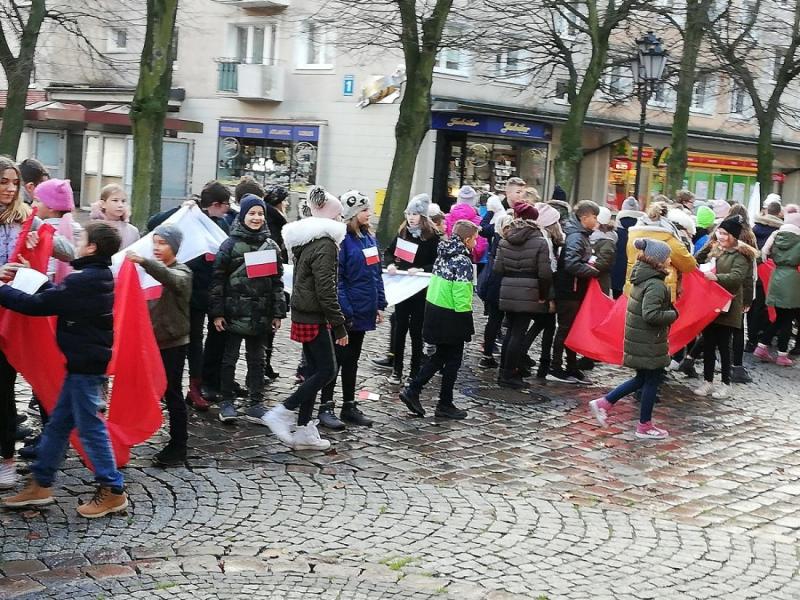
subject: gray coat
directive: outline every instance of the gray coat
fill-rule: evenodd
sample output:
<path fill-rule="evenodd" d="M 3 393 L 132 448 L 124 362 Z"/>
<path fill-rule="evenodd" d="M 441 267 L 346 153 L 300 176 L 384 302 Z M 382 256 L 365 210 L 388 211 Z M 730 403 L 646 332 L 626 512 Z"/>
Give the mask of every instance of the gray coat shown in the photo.
<path fill-rule="evenodd" d="M 516 218 L 511 224 L 504 239 L 500 240 L 492 271 L 502 276 L 499 305 L 501 310 L 516 313 L 534 313 L 547 312 L 552 273 L 548 245 L 537 225 L 531 221 Z"/>

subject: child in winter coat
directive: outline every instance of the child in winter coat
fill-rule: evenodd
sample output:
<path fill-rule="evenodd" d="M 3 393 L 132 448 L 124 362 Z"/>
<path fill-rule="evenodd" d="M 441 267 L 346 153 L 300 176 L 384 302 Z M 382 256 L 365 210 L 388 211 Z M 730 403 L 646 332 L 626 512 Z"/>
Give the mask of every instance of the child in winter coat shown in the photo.
<path fill-rule="evenodd" d="M 14 508 L 42 506 L 53 503 L 52 488 L 56 473 L 63 462 L 70 434 L 74 428 L 93 467 L 99 488 L 91 500 L 77 507 L 78 514 L 89 519 L 126 510 L 128 503 L 122 472 L 117 469 L 105 421 L 98 413 L 107 367 L 112 355 L 113 335 L 114 278 L 110 268 L 111 258 L 120 248 L 120 237 L 113 227 L 93 222 L 82 234 L 77 246 L 78 258 L 72 262 L 76 270 L 59 286 L 47 285 L 32 296 L 5 284 L 0 287 L 0 304 L 12 310 L 35 316 L 57 315 L 57 342 L 66 359 L 67 374 L 55 408 L 44 430 L 37 452 L 37 459 L 31 467 L 31 478 L 22 493 L 3 499 L 3 506 Z"/>
<path fill-rule="evenodd" d="M 317 422 L 312 420 L 316 394 L 337 377 L 334 345 L 345 347 L 349 342 L 345 318 L 339 303 L 337 282 L 339 247 L 346 234 L 346 226 L 341 222 L 342 206 L 340 200 L 316 185 L 308 192 L 308 205 L 312 216 L 286 225 L 283 230 L 284 241 L 293 258 L 294 264 L 291 310 L 292 326 L 290 338 L 303 344 L 303 353 L 306 363 L 304 380 L 288 398 L 265 414 L 263 420 L 279 440 L 295 449 L 327 450 L 331 442 L 320 438 Z"/>
<path fill-rule="evenodd" d="M 465 419 L 468 413 L 453 404 L 453 391 L 458 372 L 463 359 L 464 344 L 471 339 L 474 329 L 472 317 L 473 269 L 470 257 L 478 239 L 478 226 L 470 221 L 463 220 L 454 224 L 451 238 L 439 244 L 438 255 L 426 296 L 426 309 L 423 327 L 423 340 L 435 347 L 435 351 L 423 364 L 419 372 L 399 394 L 401 401 L 417 416 L 424 417 L 425 411 L 420 402 L 419 397 L 423 387 L 441 370 L 442 375 L 440 392 L 435 414 L 438 418 Z"/>
<path fill-rule="evenodd" d="M 489 241 L 487 253 L 487 266 L 478 279 L 477 294 L 484 303 L 484 313 L 487 317 L 485 326 L 482 351 L 483 355 L 479 362 L 479 366 L 483 368 L 497 368 L 498 364 L 494 357 L 497 347 L 497 338 L 502 326 L 505 315 L 499 308 L 501 280 L 502 276 L 493 272 L 493 268 L 498 246 L 502 238 L 504 228 L 513 220 L 513 216 L 509 215 L 500 198 L 493 195 L 487 201 L 488 210 L 481 223 L 480 235 Z"/>
<path fill-rule="evenodd" d="M 139 230 L 128 222 L 130 217 L 130 208 L 128 202 L 128 197 L 124 189 L 119 184 L 108 184 L 101 189 L 100 199 L 91 205 L 90 219 L 109 222 L 117 229 L 121 236 L 123 249 L 137 241 L 140 237 Z"/>
<path fill-rule="evenodd" d="M 412 198 L 405 211 L 406 220 L 399 229 L 398 235 L 390 244 L 386 251 L 387 272 L 394 274 L 399 270 L 413 274 L 421 271 L 430 273 L 433 269 L 440 237 L 427 216 L 430 200 L 426 193 Z M 410 376 L 415 378 L 421 365 L 423 353 L 422 329 L 425 310 L 425 289 L 395 305 L 394 320 L 393 374 L 386 380 L 393 385 L 399 385 L 402 381 L 406 337 L 410 332 L 411 348 Z"/>
<path fill-rule="evenodd" d="M 607 295 L 611 296 L 611 273 L 616 260 L 617 238 L 616 227 L 610 210 L 606 207 L 600 207 L 600 212 L 598 216 L 598 227 L 590 234 L 590 239 L 594 260 L 592 264 L 598 272 L 598 282 L 603 292 Z"/>
<path fill-rule="evenodd" d="M 614 265 L 611 274 L 611 280 L 612 294 L 615 299 L 622 295 L 626 279 L 627 263 L 627 247 L 629 231 L 644 214 L 640 209 L 639 201 L 632 196 L 625 199 L 622 204 L 621 210 L 617 213 L 616 218 L 617 227 L 616 231 L 617 235 L 616 256 Z"/>
<path fill-rule="evenodd" d="M 163 286 L 161 297 L 149 301 L 150 317 L 167 378 L 167 387 L 164 397 L 169 415 L 170 441 L 153 459 L 156 465 L 166 467 L 180 464 L 186 460 L 188 435 L 187 426 L 187 410 L 182 391 L 183 370 L 186 359 L 190 330 L 190 301 L 192 290 L 192 272 L 187 266 L 177 261 L 177 256 L 183 237 L 182 232 L 175 225 L 160 225 L 153 232 L 153 249 L 154 259 L 146 259 L 130 251 L 126 254 L 129 259 L 142 266 L 145 271 Z"/>
<path fill-rule="evenodd" d="M 525 338 L 530 322 L 549 312 L 550 289 L 552 277 L 549 248 L 536 222 L 538 211 L 532 204 L 518 203 L 514 208 L 515 219 L 511 223 L 499 244 L 493 267 L 494 272 L 502 277 L 500 288 L 499 307 L 507 316 L 509 327 L 502 347 L 498 385 L 521 390 L 527 386 L 522 377 Z"/>
<path fill-rule="evenodd" d="M 451 209 L 445 219 L 445 230 L 448 237 L 452 235 L 454 224 L 460 220 L 467 220 L 480 227 L 481 220 L 474 206 L 477 200 L 477 193 L 471 186 L 463 186 L 458 193 L 456 204 Z M 485 239 L 479 237 L 471 255 L 474 263 L 479 263 L 486 251 L 488 243 Z"/>
<path fill-rule="evenodd" d="M 668 343 L 669 326 L 676 320 L 678 315 L 671 303 L 670 290 L 664 281 L 667 276 L 671 250 L 667 243 L 649 238 L 639 238 L 634 241 L 634 245 L 639 254 L 631 276 L 632 287 L 627 307 L 624 338 L 623 364 L 636 370 L 636 376 L 622 384 L 604 396 L 590 402 L 590 409 L 601 426 L 606 426 L 608 414 L 616 403 L 625 396 L 641 390 L 640 417 L 634 435 L 641 439 L 665 439 L 669 432 L 652 424 L 652 412 L 659 386 L 663 379 L 663 370 L 670 362 Z"/>
<path fill-rule="evenodd" d="M 775 307 L 777 317 L 774 326 L 767 328 L 754 352 L 754 356 L 765 361 L 774 360 L 780 366 L 792 366 L 793 362 L 789 356 L 788 346 L 792 331 L 792 321 L 800 317 L 800 262 L 800 213 L 790 213 L 785 216 L 785 224 L 764 243 L 763 255 L 764 259 L 772 258 L 777 267 L 771 278 L 766 299 L 766 305 Z M 768 346 L 775 333 L 777 333 L 778 356 L 775 360 L 769 353 Z"/>
<path fill-rule="evenodd" d="M 319 418 L 320 425 L 333 430 L 343 430 L 346 423 L 370 427 L 372 423 L 357 406 L 355 392 L 358 364 L 366 332 L 375 330 L 377 324 L 382 322 L 386 303 L 382 275 L 381 263 L 376 240 L 369 228 L 371 214 L 369 198 L 354 189 L 342 195 L 340 199 L 343 206 L 343 215 L 347 228 L 347 234 L 340 246 L 338 268 L 338 299 L 346 320 L 348 346 L 335 346 L 337 370 L 341 369 L 343 403 L 339 421 L 335 415 L 334 390 L 336 379 L 331 380 L 322 390 Z"/>
<path fill-rule="evenodd" d="M 245 418 L 263 424 L 262 418 L 266 411 L 262 404 L 264 397 L 264 373 L 266 337 L 269 330 L 277 330 L 286 314 L 285 299 L 282 280 L 283 264 L 280 259 L 280 248 L 269 236 L 265 218 L 266 206 L 260 197 L 250 194 L 242 198 L 239 213 L 228 239 L 222 243 L 216 256 L 209 299 L 209 315 L 218 331 L 226 331 L 226 336 L 221 368 L 222 401 L 218 418 L 225 423 L 238 418 L 235 406 L 235 371 L 242 342 L 245 343 L 248 372 L 246 380 L 250 406 L 245 411 Z"/>
<path fill-rule="evenodd" d="M 736 215 L 722 221 L 716 229 L 714 241 L 708 244 L 697 256 L 698 263 L 709 263 L 709 268 L 702 269 L 705 277 L 711 281 L 715 281 L 734 296 L 728 309 L 720 314 L 702 333 L 704 370 L 703 374 L 704 382 L 693 392 L 699 396 L 712 396 L 719 399 L 730 396 L 731 354 L 731 340 L 735 329 L 742 327 L 742 317 L 745 296 L 751 301 L 753 293 L 752 263 L 757 253 L 756 249 L 738 240 L 742 233 L 743 221 L 742 216 Z M 722 384 L 715 388 L 713 382 L 717 350 L 720 355 Z"/>
<path fill-rule="evenodd" d="M 71 214 L 75 207 L 73 193 L 69 180 L 49 179 L 37 185 L 34 190 L 32 206 L 38 209 L 38 215 L 44 223 L 52 226 L 74 247 L 83 228 L 78 223 L 74 221 Z M 69 273 L 69 263 L 52 258 L 48 265 L 47 273 L 57 284 Z"/>

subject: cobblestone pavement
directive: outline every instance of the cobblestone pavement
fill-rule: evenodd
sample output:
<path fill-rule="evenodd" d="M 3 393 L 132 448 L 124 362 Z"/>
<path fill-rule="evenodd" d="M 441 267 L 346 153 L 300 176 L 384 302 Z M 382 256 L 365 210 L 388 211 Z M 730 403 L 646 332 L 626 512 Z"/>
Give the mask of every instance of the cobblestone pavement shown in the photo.
<path fill-rule="evenodd" d="M 327 436 L 335 442 L 329 452 L 289 452 L 262 427 L 253 423 L 220 424 L 215 413 L 191 413 L 190 457 L 185 468 L 164 470 L 151 467 L 150 457 L 164 442 L 164 432 L 137 449 L 125 473 L 132 506 L 127 514 L 94 521 L 81 520 L 74 511 L 79 498 L 92 491 L 89 474 L 71 451 L 54 506 L 39 510 L 0 513 L 2 550 L 0 598 L 192 598 L 319 598 L 330 599 L 425 598 L 491 599 L 800 598 L 800 463 L 799 368 L 783 369 L 767 364 L 752 370 L 756 383 L 735 387 L 734 397 L 724 401 L 694 398 L 685 382 L 673 377 L 661 392 L 655 418 L 673 434 L 667 442 L 637 442 L 632 434 L 638 408 L 633 400 L 623 400 L 607 428 L 601 430 L 587 414 L 587 402 L 628 375 L 625 369 L 600 365 L 592 375 L 603 386 L 582 388 L 550 383 L 524 393 L 501 391 L 493 385 L 494 372 L 477 369 L 477 344 L 471 344 L 456 398 L 471 414 L 464 422 L 411 418 L 367 358 L 382 352 L 387 332 L 385 327 L 368 336 L 360 375 L 362 388 L 382 395 L 363 407 L 377 425 Z M 299 349 L 283 331 L 274 365 L 284 376 L 268 388 L 271 402 L 289 392 Z M 20 386 L 20 410 L 26 410 L 28 393 Z"/>

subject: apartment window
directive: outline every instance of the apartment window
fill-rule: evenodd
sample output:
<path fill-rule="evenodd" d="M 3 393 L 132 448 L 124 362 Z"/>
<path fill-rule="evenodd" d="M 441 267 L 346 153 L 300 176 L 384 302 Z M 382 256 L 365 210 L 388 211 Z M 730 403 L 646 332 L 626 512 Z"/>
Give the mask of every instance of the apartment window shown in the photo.
<path fill-rule="evenodd" d="M 448 24 L 445 28 L 442 38 L 443 42 L 446 46 L 440 49 L 437 55 L 434 67 L 434 71 L 438 73 L 448 74 L 466 77 L 469 76 L 469 56 L 467 52 L 459 47 L 463 43 L 461 39 L 467 31 L 465 26 L 458 24 Z"/>
<path fill-rule="evenodd" d="M 702 76 L 694 84 L 691 108 L 696 111 L 711 113 L 713 106 L 713 88 L 710 76 Z"/>
<path fill-rule="evenodd" d="M 563 102 L 568 102 L 568 80 L 564 79 L 557 79 L 555 87 L 555 100 Z"/>
<path fill-rule="evenodd" d="M 666 82 L 660 81 L 654 85 L 652 93 L 649 99 L 649 104 L 656 106 L 664 107 L 668 105 L 670 101 L 669 88 Z"/>
<path fill-rule="evenodd" d="M 175 27 L 170 47 L 170 57 L 173 63 L 173 69 L 177 68 L 176 62 L 177 64 L 179 41 L 179 28 Z"/>
<path fill-rule="evenodd" d="M 629 78 L 625 76 L 625 71 L 627 68 L 620 65 L 616 65 L 611 68 L 607 78 L 607 86 L 609 95 L 614 96 L 620 96 L 626 94 L 629 89 L 630 83 Z"/>
<path fill-rule="evenodd" d="M 783 65 L 784 57 L 786 49 L 782 48 L 775 48 L 772 62 L 772 66 L 771 75 L 772 81 L 777 81 L 781 70 Z"/>
<path fill-rule="evenodd" d="M 127 51 L 127 30 L 120 28 L 110 28 L 108 32 L 107 45 L 107 52 L 122 52 Z"/>
<path fill-rule="evenodd" d="M 508 82 L 523 84 L 527 83 L 525 74 L 522 70 L 525 68 L 523 58 L 523 50 L 509 50 L 496 55 L 495 64 L 496 77 L 503 79 Z"/>
<path fill-rule="evenodd" d="M 572 14 L 566 15 L 558 13 L 555 18 L 555 25 L 556 33 L 561 37 L 567 39 L 574 39 L 579 32 L 576 21 L 577 17 Z"/>
<path fill-rule="evenodd" d="M 749 107 L 748 101 L 749 101 L 748 95 L 745 89 L 741 85 L 735 84 L 734 85 L 731 90 L 730 97 L 730 113 L 737 116 L 744 116 Z"/>
<path fill-rule="evenodd" d="M 333 31 L 330 25 L 316 21 L 310 20 L 302 23 L 298 44 L 298 60 L 297 64 L 298 68 L 319 69 L 333 69 Z"/>

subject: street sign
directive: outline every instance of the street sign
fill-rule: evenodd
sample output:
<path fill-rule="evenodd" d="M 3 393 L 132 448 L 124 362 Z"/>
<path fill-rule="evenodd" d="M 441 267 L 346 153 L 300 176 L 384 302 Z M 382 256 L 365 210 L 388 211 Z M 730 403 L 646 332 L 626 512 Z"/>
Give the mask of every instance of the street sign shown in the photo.
<path fill-rule="evenodd" d="M 345 75 L 343 81 L 343 96 L 353 96 L 354 92 L 354 75 Z"/>

